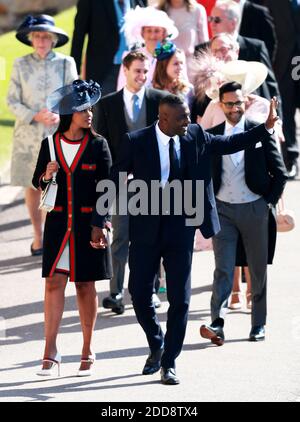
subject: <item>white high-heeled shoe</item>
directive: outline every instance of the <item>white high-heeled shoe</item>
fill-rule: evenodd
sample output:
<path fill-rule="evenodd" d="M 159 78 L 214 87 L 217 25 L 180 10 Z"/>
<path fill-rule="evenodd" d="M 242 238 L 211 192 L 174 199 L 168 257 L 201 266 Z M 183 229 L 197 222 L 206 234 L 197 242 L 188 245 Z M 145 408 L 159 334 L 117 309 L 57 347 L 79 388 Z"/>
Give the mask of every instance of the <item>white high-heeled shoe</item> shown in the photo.
<path fill-rule="evenodd" d="M 88 363 L 90 363 L 90 365 L 89 369 L 83 370 L 78 369 L 77 375 L 78 377 L 91 376 L 93 371 L 92 366 L 96 360 L 96 355 L 95 353 L 91 353 L 93 354 L 89 355 L 87 359 L 81 359 L 81 362 Z"/>
<path fill-rule="evenodd" d="M 36 374 L 40 376 L 53 376 L 54 368 L 57 367 L 57 375 L 60 376 L 60 372 L 61 356 L 59 352 L 57 352 L 54 358 L 45 358 L 41 361 L 44 363 L 44 362 L 48 362 L 52 363 L 51 367 L 46 369 L 47 368 L 43 368 L 39 371 Z"/>

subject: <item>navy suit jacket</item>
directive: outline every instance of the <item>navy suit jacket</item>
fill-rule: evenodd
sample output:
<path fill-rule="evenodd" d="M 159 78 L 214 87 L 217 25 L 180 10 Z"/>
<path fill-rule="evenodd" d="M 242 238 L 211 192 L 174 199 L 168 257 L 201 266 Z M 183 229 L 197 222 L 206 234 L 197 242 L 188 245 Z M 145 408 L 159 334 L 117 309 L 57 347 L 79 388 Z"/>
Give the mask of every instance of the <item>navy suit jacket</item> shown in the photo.
<path fill-rule="evenodd" d="M 208 238 L 220 231 L 220 226 L 216 207 L 211 174 L 211 159 L 214 154 L 230 154 L 249 147 L 258 140 L 265 141 L 270 135 L 262 124 L 246 132 L 229 137 L 212 135 L 204 131 L 199 124 L 190 124 L 186 136 L 180 137 L 182 160 L 185 164 L 184 169 L 184 180 L 204 180 L 204 195 L 202 199 L 204 208 L 204 220 L 199 227 L 204 237 Z M 160 157 L 154 124 L 146 128 L 126 134 L 122 143 L 122 147 L 116 161 L 112 167 L 110 177 L 117 187 L 120 172 L 132 173 L 135 180 L 143 180 L 149 188 L 152 180 L 161 180 Z M 143 244 L 155 244 L 158 240 L 159 231 L 161 222 L 161 215 L 130 215 L 130 240 Z M 184 237 L 184 231 L 182 223 L 184 216 L 174 216 L 174 222 L 180 229 L 180 236 Z M 194 190 L 193 195 L 193 202 L 195 201 L 196 195 Z"/>
<path fill-rule="evenodd" d="M 119 35 L 119 31 L 115 9 L 113 0 L 78 0 L 77 7 L 77 12 L 75 18 L 71 50 L 71 54 L 76 62 L 78 75 L 81 71 L 82 55 L 84 46 L 85 36 L 88 35 L 86 55 L 86 79 L 91 79 L 101 84 L 104 79 L 110 70 L 113 63 L 114 56 L 118 49 L 120 40 Z M 132 9 L 138 5 L 142 7 L 147 5 L 147 0 L 131 0 L 130 2 Z"/>

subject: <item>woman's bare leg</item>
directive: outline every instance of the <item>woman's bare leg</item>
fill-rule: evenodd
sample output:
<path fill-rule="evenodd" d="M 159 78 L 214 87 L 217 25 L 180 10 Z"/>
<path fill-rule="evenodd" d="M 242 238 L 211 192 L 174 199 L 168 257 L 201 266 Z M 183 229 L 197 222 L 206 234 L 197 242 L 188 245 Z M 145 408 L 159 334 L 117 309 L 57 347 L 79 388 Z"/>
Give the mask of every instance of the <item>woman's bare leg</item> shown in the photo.
<path fill-rule="evenodd" d="M 56 340 L 64 309 L 65 295 L 65 289 L 67 281 L 67 276 L 63 274 L 54 273 L 53 277 L 47 277 L 45 285 L 45 300 L 44 304 L 45 324 L 45 334 L 46 342 L 44 354 L 44 358 L 54 358 L 57 352 Z M 43 368 L 47 369 L 47 368 L 51 367 L 51 363 L 47 362 L 43 362 Z"/>
<path fill-rule="evenodd" d="M 39 190 L 35 190 L 29 187 L 25 189 L 25 201 L 33 228 L 34 234 L 33 244 L 32 245 L 33 249 L 38 249 L 42 248 L 42 238 L 43 232 L 42 228 L 43 224 L 42 212 L 38 209 L 39 205 L 40 197 L 41 194 Z"/>
<path fill-rule="evenodd" d="M 82 329 L 83 337 L 82 359 L 87 359 L 93 352 L 91 345 L 93 333 L 96 321 L 97 316 L 98 304 L 98 298 L 95 286 L 95 282 L 91 281 L 92 282 L 76 282 L 77 301 L 79 312 Z M 79 370 L 84 370 L 89 369 L 91 364 L 87 362 L 82 362 Z"/>

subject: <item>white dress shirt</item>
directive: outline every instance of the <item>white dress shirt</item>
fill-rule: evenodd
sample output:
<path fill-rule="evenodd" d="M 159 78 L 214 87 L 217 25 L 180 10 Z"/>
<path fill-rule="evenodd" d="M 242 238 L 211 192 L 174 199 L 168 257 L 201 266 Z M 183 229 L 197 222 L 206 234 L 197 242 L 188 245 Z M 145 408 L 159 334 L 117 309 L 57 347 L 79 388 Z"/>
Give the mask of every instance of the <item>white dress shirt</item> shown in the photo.
<path fill-rule="evenodd" d="M 235 126 L 231 125 L 226 119 L 225 125 L 225 129 L 224 134 L 228 136 L 232 136 L 231 135 L 240 133 L 245 131 L 245 118 L 243 115 L 241 119 Z M 230 154 L 230 159 L 231 158 L 236 168 L 239 164 L 244 158 L 244 150 L 243 150 L 232 154 Z"/>
<path fill-rule="evenodd" d="M 123 90 L 123 98 L 126 109 L 127 112 L 130 119 L 133 120 L 133 95 L 138 95 L 139 107 L 141 110 L 143 100 L 144 98 L 145 91 L 145 87 L 142 87 L 139 92 L 133 93 L 127 89 L 126 85 Z"/>
<path fill-rule="evenodd" d="M 179 160 L 180 160 L 180 143 L 179 136 L 177 135 L 171 137 L 163 133 L 159 127 L 158 122 L 155 127 L 157 140 L 158 144 L 160 158 L 161 176 L 161 185 L 164 187 L 168 179 L 170 171 L 169 147 L 169 142 L 171 138 L 174 140 L 175 149 Z"/>

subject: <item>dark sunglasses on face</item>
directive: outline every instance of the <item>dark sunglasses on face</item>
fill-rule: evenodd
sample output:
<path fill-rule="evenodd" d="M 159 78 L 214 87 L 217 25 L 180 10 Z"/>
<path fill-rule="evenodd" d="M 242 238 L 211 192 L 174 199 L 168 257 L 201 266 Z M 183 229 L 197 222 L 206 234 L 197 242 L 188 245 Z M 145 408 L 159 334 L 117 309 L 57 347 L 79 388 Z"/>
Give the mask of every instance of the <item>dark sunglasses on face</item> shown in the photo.
<path fill-rule="evenodd" d="M 214 22 L 214 23 L 218 24 L 222 22 L 222 19 L 220 17 L 216 16 L 217 17 L 211 16 L 208 17 L 208 22 L 210 23 Z"/>
<path fill-rule="evenodd" d="M 228 102 L 223 102 L 222 100 L 222 104 L 224 104 L 227 108 L 231 109 L 235 106 L 240 107 L 244 104 L 244 101 Z"/>

